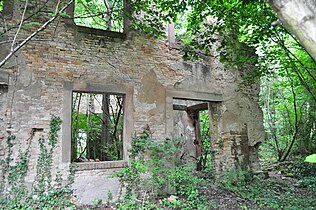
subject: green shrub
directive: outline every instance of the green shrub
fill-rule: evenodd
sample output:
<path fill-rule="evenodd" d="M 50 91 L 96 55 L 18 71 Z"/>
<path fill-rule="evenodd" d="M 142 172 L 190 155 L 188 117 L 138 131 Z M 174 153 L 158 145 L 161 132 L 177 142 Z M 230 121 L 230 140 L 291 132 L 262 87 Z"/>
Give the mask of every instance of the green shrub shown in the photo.
<path fill-rule="evenodd" d="M 310 177 L 305 177 L 298 181 L 298 184 L 303 187 L 304 187 L 313 193 L 316 194 L 316 177 L 314 176 L 308 176 Z"/>
<path fill-rule="evenodd" d="M 308 176 L 303 176 L 303 174 L 310 174 L 311 172 L 309 167 L 305 163 L 301 164 L 296 163 L 288 163 L 285 165 L 289 166 L 287 173 L 291 171 L 289 169 L 293 169 L 293 175 L 302 177 L 299 182 L 300 186 L 304 187 L 310 190 L 310 194 L 298 193 L 296 188 L 289 182 L 285 180 L 277 179 L 272 177 L 268 179 L 262 179 L 258 177 L 254 177 L 249 179 L 249 173 L 245 171 L 235 171 L 231 170 L 227 172 L 225 176 L 227 178 L 220 182 L 220 186 L 226 190 L 233 192 L 239 196 L 244 199 L 250 200 L 254 202 L 258 205 L 258 209 L 309 209 L 313 206 L 316 201 L 315 196 L 315 189 L 316 178 Z"/>
<path fill-rule="evenodd" d="M 115 174 L 120 180 L 121 186 L 126 188 L 127 195 L 119 202 L 118 209 L 163 209 L 167 208 L 180 209 L 209 209 L 212 205 L 214 208 L 214 204 L 207 201 L 207 197 L 202 195 L 199 190 L 205 184 L 205 180 L 198 177 L 194 174 L 195 164 L 181 165 L 176 165 L 176 155 L 179 151 L 178 145 L 182 145 L 178 142 L 182 139 L 167 139 L 162 142 L 152 140 L 149 132 L 145 131 L 140 135 L 133 139 L 132 148 L 130 151 L 130 166 L 123 168 L 123 170 Z M 171 202 L 165 198 L 171 194 L 172 194 L 178 198 Z M 158 203 L 153 200 L 159 200 Z"/>

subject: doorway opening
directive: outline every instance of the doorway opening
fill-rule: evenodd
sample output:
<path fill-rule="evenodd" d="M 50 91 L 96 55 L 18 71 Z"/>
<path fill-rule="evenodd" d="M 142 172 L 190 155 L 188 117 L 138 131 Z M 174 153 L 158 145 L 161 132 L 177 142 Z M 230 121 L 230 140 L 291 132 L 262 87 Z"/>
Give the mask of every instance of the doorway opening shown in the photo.
<path fill-rule="evenodd" d="M 211 169 L 212 161 L 210 127 L 209 107 L 208 102 L 183 99 L 173 99 L 173 108 L 174 130 L 174 136 L 179 137 L 183 139 L 183 148 L 184 152 L 181 156 L 182 162 L 187 163 L 185 162 L 195 161 L 197 170 Z"/>

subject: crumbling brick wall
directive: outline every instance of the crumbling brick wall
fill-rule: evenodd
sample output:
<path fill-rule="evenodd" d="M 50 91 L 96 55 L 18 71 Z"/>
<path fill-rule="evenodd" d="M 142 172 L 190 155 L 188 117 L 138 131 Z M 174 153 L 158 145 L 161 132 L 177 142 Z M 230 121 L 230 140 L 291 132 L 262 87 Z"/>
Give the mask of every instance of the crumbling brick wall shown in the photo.
<path fill-rule="evenodd" d="M 215 97 L 214 102 L 210 101 L 209 109 L 211 117 L 211 134 L 215 168 L 218 173 L 242 163 L 257 168 L 257 148 L 264 136 L 262 122 L 262 113 L 258 104 L 259 85 L 255 84 L 249 87 L 240 88 L 241 78 L 239 70 L 235 68 L 225 68 L 214 55 L 209 63 L 192 63 L 184 62 L 178 50 L 171 48 L 165 40 L 150 37 L 138 32 L 131 32 L 127 34 L 110 34 L 106 31 L 84 28 L 76 26 L 66 19 L 61 18 L 50 25 L 33 40 L 26 45 L 2 67 L 0 71 L 10 76 L 7 90 L 0 92 L 0 138 L 1 142 L 0 157 L 4 155 L 4 142 L 7 135 L 7 129 L 19 139 L 14 146 L 17 150 L 25 145 L 32 129 L 36 129 L 43 133 L 47 132 L 51 114 L 61 116 L 64 122 L 62 126 L 61 137 L 54 158 L 54 165 L 56 169 L 67 170 L 69 163 L 70 128 L 69 123 L 70 110 L 69 105 L 69 92 L 75 88 L 88 89 L 92 87 L 103 88 L 108 88 L 112 86 L 124 89 L 130 94 L 129 103 L 129 115 L 126 127 L 125 154 L 130 146 L 131 136 L 134 132 L 141 132 L 143 128 L 149 127 L 153 134 L 154 139 L 161 140 L 172 135 L 168 122 L 172 121 L 172 111 L 169 100 L 174 92 L 190 93 L 187 98 L 208 96 Z M 128 158 L 126 153 L 124 161 L 102 165 L 94 163 L 82 166 L 76 175 L 75 190 L 82 202 L 90 202 L 92 197 L 105 196 L 108 189 L 116 196 L 118 183 L 115 179 L 106 178 L 114 170 L 127 164 Z M 38 152 L 38 144 L 34 138 L 32 144 L 32 161 L 27 180 L 30 184 L 34 180 L 36 159 Z M 12 25 L 18 21 L 21 16 L 22 3 L 13 5 L 13 16 L 7 24 Z M 17 39 L 23 39 L 39 26 L 32 25 L 26 30 L 21 30 Z M 27 21 L 35 21 L 42 22 L 47 19 L 47 14 L 42 14 Z M 11 39 L 15 34 L 13 29 L 1 38 L 5 40 Z M 2 46 L 1 60 L 10 47 L 10 43 Z M 85 189 L 88 184 L 91 190 Z M 111 189 L 105 188 L 112 185 Z"/>

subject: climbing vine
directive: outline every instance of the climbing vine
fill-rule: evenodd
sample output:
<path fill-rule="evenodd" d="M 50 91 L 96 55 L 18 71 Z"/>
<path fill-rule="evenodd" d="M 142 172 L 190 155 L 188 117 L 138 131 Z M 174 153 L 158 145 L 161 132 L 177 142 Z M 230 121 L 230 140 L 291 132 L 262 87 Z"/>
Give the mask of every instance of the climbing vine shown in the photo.
<path fill-rule="evenodd" d="M 0 205 L 5 209 L 60 209 L 75 205 L 71 202 L 72 193 L 71 185 L 74 181 L 74 166 L 70 164 L 69 173 L 65 184 L 62 183 L 64 181 L 60 172 L 53 173 L 53 154 L 56 148 L 57 144 L 58 133 L 60 129 L 61 119 L 55 116 L 52 116 L 50 124 L 50 130 L 47 138 L 41 136 L 39 140 L 40 152 L 37 160 L 35 181 L 30 191 L 28 191 L 25 183 L 25 179 L 27 175 L 31 158 L 32 156 L 30 152 L 31 144 L 34 133 L 31 134 L 31 136 L 27 142 L 28 144 L 27 148 L 23 151 L 22 149 L 19 150 L 17 160 L 13 161 L 13 153 L 16 137 L 12 135 L 7 138 L 7 146 L 8 150 L 6 159 L 3 163 L 3 178 L 1 182 L 1 192 Z"/>

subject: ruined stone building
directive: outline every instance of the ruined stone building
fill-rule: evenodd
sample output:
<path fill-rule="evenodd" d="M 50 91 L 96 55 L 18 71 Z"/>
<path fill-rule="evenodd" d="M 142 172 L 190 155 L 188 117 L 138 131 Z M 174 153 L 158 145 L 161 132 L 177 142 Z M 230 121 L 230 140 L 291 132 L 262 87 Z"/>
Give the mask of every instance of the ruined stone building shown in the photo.
<path fill-rule="evenodd" d="M 51 115 L 56 115 L 62 118 L 62 127 L 59 137 L 58 148 L 54 155 L 54 166 L 56 170 L 67 171 L 70 163 L 74 161 L 77 166 L 74 191 L 81 203 L 89 203 L 94 198 L 104 197 L 109 190 L 116 196 L 118 188 L 118 179 L 108 177 L 116 170 L 128 165 L 128 151 L 131 146 L 132 136 L 136 133 L 142 132 L 144 128 L 150 129 L 153 139 L 158 141 L 167 138 L 183 137 L 186 141 L 184 150 L 194 156 L 200 155 L 201 148 L 196 127 L 199 125 L 198 113 L 203 110 L 208 110 L 210 121 L 210 134 L 215 172 L 219 173 L 241 163 L 253 168 L 257 167 L 259 143 L 264 139 L 262 120 L 262 113 L 258 103 L 259 86 L 241 87 L 240 69 L 234 67 L 228 68 L 220 63 L 214 51 L 208 62 L 187 62 L 183 61 L 180 51 L 173 47 L 172 39 L 156 39 L 128 29 L 128 21 L 124 20 L 124 30 L 120 32 L 77 26 L 72 19 L 74 7 L 73 3 L 67 10 L 69 16 L 57 19 L 22 48 L 0 68 L 0 159 L 6 156 L 6 139 L 9 134 L 15 135 L 14 151 L 25 148 L 27 141 L 31 141 L 31 161 L 26 183 L 34 182 L 36 158 L 39 152 L 38 137 L 48 132 Z M 85 110 L 98 110 L 95 115 L 106 115 L 101 101 L 108 97 L 107 115 L 120 116 L 122 127 L 114 132 L 119 133 L 118 138 L 122 143 L 118 158 L 109 161 L 105 158 L 87 157 L 77 163 L 73 157 L 72 135 L 73 113 L 75 109 L 73 101 L 77 92 L 86 94 L 80 113 L 84 116 Z M 5 1 L 3 13 L 8 27 L 16 25 L 21 18 L 24 5 L 23 1 Z M 9 53 L 12 44 L 6 40 L 13 40 L 17 27 L 2 35 L 5 28 L 1 19 L 0 54 L 0 61 Z M 41 26 L 36 24 L 29 24 L 29 28 L 22 28 L 16 38 L 17 44 Z M 28 19 L 26 22 L 44 22 L 50 18 L 45 12 Z M 93 102 L 99 101 L 99 105 L 92 105 L 88 98 L 99 94 Z M 55 8 L 55 1 L 49 1 L 43 6 Z M 34 12 L 39 6 L 29 6 L 27 12 Z M 111 107 L 116 109 L 121 106 L 121 111 L 115 115 Z M 79 138 L 86 139 L 87 134 L 82 131 Z M 113 99 L 121 102 L 113 106 Z M 35 135 L 30 139 L 31 132 Z"/>

